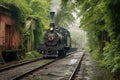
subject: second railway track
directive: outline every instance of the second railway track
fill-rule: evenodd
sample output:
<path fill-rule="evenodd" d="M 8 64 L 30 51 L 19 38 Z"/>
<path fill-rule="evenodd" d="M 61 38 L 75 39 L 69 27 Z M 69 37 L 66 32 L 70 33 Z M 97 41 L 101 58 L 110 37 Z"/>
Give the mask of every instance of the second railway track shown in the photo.
<path fill-rule="evenodd" d="M 72 80 L 72 78 L 70 78 L 76 70 L 75 70 L 78 65 L 78 63 L 80 64 L 84 56 L 84 53 L 82 52 L 77 52 L 64 58 L 58 60 L 48 65 L 43 66 L 35 70 L 33 70 L 30 72 L 26 72 L 25 74 L 18 76 L 17 76 L 11 79 L 14 80 Z"/>
<path fill-rule="evenodd" d="M 50 63 L 56 60 L 52 59 L 49 60 L 48 58 L 47 60 L 41 59 L 41 60 L 31 63 L 25 65 L 25 63 L 23 66 L 23 63 L 21 67 L 21 65 L 17 66 L 19 65 L 9 68 L 7 68 L 3 70 L 0 72 L 0 76 L 1 80 L 12 80 L 15 79 L 13 78 L 17 76 L 17 77 L 21 75 L 22 74 L 26 74 L 24 73 L 29 72 L 34 69 L 39 67 Z"/>
<path fill-rule="evenodd" d="M 23 61 L 18 61 L 10 63 L 8 63 L 2 66 L 0 66 L 0 72 L 6 70 L 16 67 L 22 65 L 28 64 L 32 62 L 39 61 L 37 60 L 42 60 L 42 58 L 35 58 L 35 59 Z"/>
<path fill-rule="evenodd" d="M 43 59 L 39 58 L 34 60 L 33 60 L 25 62 L 24 62 L 17 64 L 5 67 L 4 69 L 4 67 L 0 69 L 0 74 L 1 80 L 17 80 L 21 77 L 38 69 L 43 67 L 56 61 L 57 60 L 59 59 Z"/>
<path fill-rule="evenodd" d="M 34 59 L 28 60 L 16 61 L 8 63 L 1 65 L 0 66 L 0 72 L 8 69 L 16 67 L 22 65 L 28 64 L 32 62 L 35 62 L 39 60 L 42 60 L 44 58 L 39 57 Z M 73 53 L 77 50 L 72 49 L 67 53 Z"/>

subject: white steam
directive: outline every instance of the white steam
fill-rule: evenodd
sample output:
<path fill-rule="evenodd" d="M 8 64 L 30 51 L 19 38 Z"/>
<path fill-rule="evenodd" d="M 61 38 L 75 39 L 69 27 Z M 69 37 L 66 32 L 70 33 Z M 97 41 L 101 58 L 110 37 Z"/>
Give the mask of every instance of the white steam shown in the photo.
<path fill-rule="evenodd" d="M 57 13 L 60 9 L 61 0 L 52 0 L 52 5 L 51 3 L 50 11 L 53 12 Z"/>

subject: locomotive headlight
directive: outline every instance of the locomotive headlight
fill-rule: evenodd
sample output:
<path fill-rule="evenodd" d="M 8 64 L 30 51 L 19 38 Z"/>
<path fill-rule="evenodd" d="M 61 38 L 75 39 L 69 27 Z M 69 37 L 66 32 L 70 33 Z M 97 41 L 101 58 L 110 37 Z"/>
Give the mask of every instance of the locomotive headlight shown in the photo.
<path fill-rule="evenodd" d="M 50 27 L 50 31 L 53 31 L 53 27 Z"/>

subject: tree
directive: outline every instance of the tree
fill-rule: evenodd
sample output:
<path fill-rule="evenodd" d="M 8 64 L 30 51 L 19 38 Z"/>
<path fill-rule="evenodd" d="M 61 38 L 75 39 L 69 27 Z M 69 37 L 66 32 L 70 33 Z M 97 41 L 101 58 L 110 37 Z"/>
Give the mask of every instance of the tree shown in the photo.
<path fill-rule="evenodd" d="M 0 3 L 5 6 L 9 8 L 10 10 L 11 12 L 12 10 L 12 19 L 13 17 L 16 21 L 16 29 L 20 30 L 23 34 L 23 35 L 31 34 L 32 37 L 29 36 L 29 38 L 31 38 L 30 40 L 32 44 L 33 47 L 34 45 L 34 49 L 36 49 L 38 44 L 42 42 L 43 42 L 43 38 L 44 34 L 43 30 L 46 28 L 48 28 L 49 22 L 49 11 L 50 1 L 48 0 L 42 0 L 44 1 L 36 0 L 28 0 L 30 1 L 26 0 L 2 0 Z M 29 30 L 27 34 L 25 31 L 25 24 L 28 18 L 32 18 L 33 21 L 31 23 L 33 22 L 35 24 L 35 28 L 33 29 L 34 28 L 29 28 L 30 32 Z M 24 36 L 23 41 L 24 42 L 25 42 L 27 38 L 25 37 L 27 36 Z M 27 43 L 24 44 L 27 45 Z"/>
<path fill-rule="evenodd" d="M 99 59 L 102 60 L 102 64 L 112 73 L 115 75 L 119 75 L 120 69 L 120 40 L 120 27 L 120 9 L 119 11 L 120 5 L 119 6 L 120 2 L 119 0 L 76 0 L 78 1 L 75 5 L 80 11 L 80 13 L 78 13 L 78 16 L 82 18 L 81 19 L 80 23 L 81 23 L 80 27 L 84 29 L 87 33 L 89 44 L 90 47 Z M 65 2 L 62 4 L 66 4 L 70 1 L 68 0 L 66 2 L 63 0 L 61 0 Z"/>
<path fill-rule="evenodd" d="M 30 21 L 29 29 L 26 33 L 25 35 L 27 35 L 24 37 L 28 37 L 27 40 L 24 41 L 25 43 L 27 41 L 29 45 L 30 44 L 28 48 L 30 48 L 28 50 L 32 49 L 33 50 L 38 48 L 39 44 L 43 43 L 44 29 L 47 28 L 48 28 L 49 22 L 49 16 L 48 18 L 49 14 L 49 11 L 50 1 L 46 0 L 42 1 L 38 0 L 30 0 L 32 1 L 28 1 L 30 8 L 32 9 L 32 13 L 28 16 L 30 19 L 29 21 L 28 19 L 28 24 Z"/>
<path fill-rule="evenodd" d="M 57 26 L 58 25 L 63 27 L 67 27 L 72 23 L 73 23 L 75 19 L 72 13 L 72 12 L 76 10 L 73 10 L 73 7 L 69 6 L 73 3 L 67 3 L 62 0 L 61 7 L 61 9 L 57 14 L 55 18 L 55 22 Z M 66 4 L 66 5 L 65 6 L 65 4 Z"/>
<path fill-rule="evenodd" d="M 50 8 L 49 10 L 50 4 L 50 0 L 31 0 L 30 5 L 30 6 L 33 11 L 31 15 L 35 16 L 41 19 L 41 21 L 47 29 L 50 21 L 48 20 L 50 20 L 48 16 L 49 16 L 49 14 L 50 10 L 49 12 Z"/>
<path fill-rule="evenodd" d="M 85 30 L 87 31 L 89 40 L 89 44 L 92 45 L 92 50 L 95 51 L 97 50 L 96 54 L 99 57 L 103 60 L 103 63 L 106 68 L 110 71 L 116 75 L 117 74 L 119 74 L 120 70 L 120 66 L 119 68 L 120 62 L 119 64 L 120 56 L 120 52 L 119 48 L 120 40 L 119 42 L 120 36 L 119 38 L 120 32 L 120 28 L 119 30 L 120 24 L 119 26 L 120 20 L 120 15 L 119 17 L 120 11 L 118 10 L 120 7 L 119 5 L 120 1 L 118 0 L 110 0 L 112 1 L 106 0 L 90 0 L 88 1 L 82 1 L 82 4 L 80 0 L 79 3 L 79 9 L 82 11 L 78 14 L 81 16 L 81 15 L 83 16 L 81 20 L 81 27 Z M 99 53 L 100 55 L 97 54 Z M 97 45 L 97 49 L 96 48 Z M 100 56 L 101 54 L 101 58 Z"/>

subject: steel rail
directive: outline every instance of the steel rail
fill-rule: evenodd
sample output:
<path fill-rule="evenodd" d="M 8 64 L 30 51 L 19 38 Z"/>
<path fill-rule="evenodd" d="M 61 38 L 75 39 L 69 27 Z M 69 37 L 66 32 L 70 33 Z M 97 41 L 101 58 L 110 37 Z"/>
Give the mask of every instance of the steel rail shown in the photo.
<path fill-rule="evenodd" d="M 38 61 L 38 60 L 42 60 L 44 58 L 38 58 L 34 59 L 25 61 L 21 61 L 16 64 L 14 63 L 12 63 L 8 65 L 0 66 L 0 72 L 10 69 L 15 67 L 19 67 L 18 66 L 27 64 Z M 77 51 L 72 51 L 68 53 L 73 53 Z"/>
<path fill-rule="evenodd" d="M 28 74 L 38 70 L 39 69 L 41 69 L 50 64 L 58 60 L 59 59 L 54 59 L 56 60 L 53 60 L 43 65 L 33 69 L 24 73 L 14 77 L 14 78 L 9 79 L 11 80 L 18 80 Z"/>
<path fill-rule="evenodd" d="M 74 70 L 72 74 L 68 80 L 74 80 L 75 75 L 80 68 L 81 67 L 81 63 L 85 54 L 86 53 L 83 53 L 81 58 L 79 60 L 77 65 L 76 65 Z"/>
<path fill-rule="evenodd" d="M 64 57 L 60 58 L 58 58 L 47 63 L 43 65 L 33 69 L 29 71 L 19 75 L 14 77 L 14 78 L 9 79 L 12 80 L 18 80 L 22 78 L 26 75 L 30 75 L 29 74 L 34 72 L 47 66 L 47 65 L 51 65 L 50 64 L 55 62 L 63 58 L 66 58 Z M 72 52 L 71 52 L 65 56 L 73 55 L 72 54 L 78 51 L 74 51 Z"/>
<path fill-rule="evenodd" d="M 8 66 L 4 66 L 0 68 L 0 72 L 13 68 L 27 64 L 38 61 L 38 60 L 42 60 L 42 58 L 37 58 L 35 59 L 30 60 L 26 61 L 23 61 L 16 64 L 12 63 L 14 64 Z"/>

